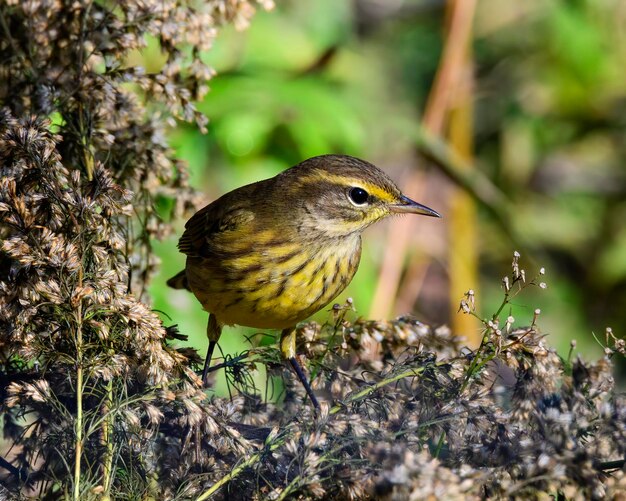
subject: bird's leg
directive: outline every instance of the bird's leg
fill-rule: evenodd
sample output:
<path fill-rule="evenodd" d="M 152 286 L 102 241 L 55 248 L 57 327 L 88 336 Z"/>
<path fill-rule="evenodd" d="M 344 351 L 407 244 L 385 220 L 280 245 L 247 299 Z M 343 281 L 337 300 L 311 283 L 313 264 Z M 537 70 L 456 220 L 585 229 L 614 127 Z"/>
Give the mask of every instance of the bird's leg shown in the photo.
<path fill-rule="evenodd" d="M 296 358 L 296 328 L 289 328 L 283 330 L 281 334 L 280 345 L 281 352 L 284 358 L 288 360 L 305 389 L 313 405 L 318 410 L 320 407 L 319 403 L 313 392 L 305 375 Z"/>
<path fill-rule="evenodd" d="M 208 374 L 213 352 L 220 337 L 222 328 L 213 314 L 209 314 L 209 317 L 207 327 L 207 336 L 209 340 L 209 344 L 203 370 L 202 377 L 203 385 L 208 387 Z"/>

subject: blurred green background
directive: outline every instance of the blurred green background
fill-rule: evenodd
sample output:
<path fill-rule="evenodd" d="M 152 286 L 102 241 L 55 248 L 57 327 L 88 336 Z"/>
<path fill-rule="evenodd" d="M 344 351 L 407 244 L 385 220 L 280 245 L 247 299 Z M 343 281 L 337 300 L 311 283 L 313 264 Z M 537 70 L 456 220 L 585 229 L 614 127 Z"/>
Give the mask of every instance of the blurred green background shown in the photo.
<path fill-rule="evenodd" d="M 510 224 L 524 237 L 522 247 L 499 226 L 490 211 L 477 205 L 477 216 L 463 224 L 475 235 L 477 280 L 458 286 L 476 291 L 478 310 L 483 317 L 494 313 L 502 300 L 501 278 L 509 273 L 513 250 L 519 250 L 530 279 L 544 266 L 548 290 L 530 287 L 520 295 L 511 311 L 518 325 L 529 325 L 536 307 L 542 310 L 538 325 L 563 355 L 574 338 L 582 355 L 593 359 L 603 352 L 591 333 L 603 338 L 607 325 L 620 337 L 626 330 L 626 128 L 626 3 L 616 0 L 589 0 L 508 2 L 480 0 L 473 15 L 471 50 L 473 80 L 469 94 L 473 116 L 463 133 L 472 138 L 474 174 L 487 176 L 505 195 L 512 208 Z M 450 297 L 449 253 L 463 253 L 463 243 L 450 238 L 450 206 L 459 189 L 434 165 L 419 156 L 415 141 L 449 34 L 447 2 L 432 0 L 319 0 L 315 2 L 279 1 L 274 11 L 257 13 L 248 31 L 223 30 L 205 60 L 218 71 L 200 108 L 210 119 L 207 135 L 181 123 L 169 138 L 179 157 L 188 162 L 193 186 L 205 194 L 207 203 L 235 187 L 274 175 L 308 157 L 326 153 L 346 153 L 372 161 L 403 185 L 415 170 L 424 173 L 419 193 L 408 193 L 445 215 L 443 220 L 419 218 L 407 252 L 401 258 L 405 292 L 400 311 L 392 306 L 387 317 L 406 312 L 434 325 L 453 322 L 460 297 Z M 153 281 L 154 308 L 166 313 L 201 351 L 206 348 L 206 314 L 191 294 L 166 288 L 164 281 L 184 267 L 184 256 L 176 251 L 176 238 L 154 244 L 162 262 L 162 273 Z M 380 276 L 380 264 L 387 246 L 388 222 L 369 228 L 364 237 L 364 253 L 359 273 L 341 298 L 353 297 L 358 315 L 368 316 Z M 249 346 L 233 327 L 226 330 L 219 345 L 226 351 L 240 351 Z M 150 49 L 144 53 L 145 65 L 158 64 L 158 51 Z M 411 262 L 418 259 L 421 272 L 411 274 Z M 324 322 L 330 316 L 325 310 L 315 317 Z"/>

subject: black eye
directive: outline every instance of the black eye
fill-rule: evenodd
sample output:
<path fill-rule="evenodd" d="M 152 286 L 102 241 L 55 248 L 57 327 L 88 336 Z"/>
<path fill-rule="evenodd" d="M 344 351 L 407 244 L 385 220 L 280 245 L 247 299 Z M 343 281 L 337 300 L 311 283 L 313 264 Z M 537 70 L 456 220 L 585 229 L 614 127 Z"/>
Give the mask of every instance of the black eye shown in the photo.
<path fill-rule="evenodd" d="M 364 189 L 357 187 L 352 187 L 349 192 L 349 197 L 352 202 L 357 205 L 363 205 L 368 201 L 369 195 Z"/>

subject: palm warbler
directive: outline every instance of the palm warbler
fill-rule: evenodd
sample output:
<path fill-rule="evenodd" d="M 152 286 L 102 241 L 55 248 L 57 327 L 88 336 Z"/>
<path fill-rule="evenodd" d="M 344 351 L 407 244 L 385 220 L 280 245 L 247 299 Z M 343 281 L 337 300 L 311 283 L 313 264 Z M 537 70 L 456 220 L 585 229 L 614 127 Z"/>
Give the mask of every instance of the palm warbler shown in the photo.
<path fill-rule="evenodd" d="M 370 163 L 349 156 L 325 155 L 309 159 L 271 178 L 235 189 L 198 211 L 187 223 L 178 245 L 179 250 L 187 256 L 186 268 L 167 282 L 173 288 L 190 290 L 209 313 L 207 332 L 209 345 L 203 372 L 203 381 L 206 385 L 211 358 L 223 326 L 235 324 L 258 328 L 282 329 L 280 344 L 281 353 L 291 364 L 315 407 L 319 405 L 296 358 L 295 325 L 323 308 L 345 289 L 357 270 L 361 252 L 361 233 L 368 226 L 390 215 L 408 213 L 440 217 L 437 212 L 407 198 L 387 175 Z"/>

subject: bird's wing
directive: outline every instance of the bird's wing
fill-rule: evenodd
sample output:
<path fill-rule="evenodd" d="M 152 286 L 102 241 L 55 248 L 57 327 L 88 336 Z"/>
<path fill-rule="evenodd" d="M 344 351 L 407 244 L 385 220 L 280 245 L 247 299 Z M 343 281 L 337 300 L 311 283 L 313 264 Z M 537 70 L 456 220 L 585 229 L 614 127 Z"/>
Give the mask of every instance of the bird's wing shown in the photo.
<path fill-rule="evenodd" d="M 245 230 L 247 226 L 252 224 L 255 217 L 252 211 L 241 206 L 222 203 L 218 204 L 219 200 L 202 209 L 192 216 L 186 224 L 184 233 L 179 241 L 178 246 L 180 251 L 190 257 L 207 258 L 220 253 L 221 243 L 225 243 L 224 238 L 231 240 L 229 236 L 235 238 L 238 234 L 244 242 L 249 232 Z M 224 210 L 225 205 L 228 209 Z"/>

